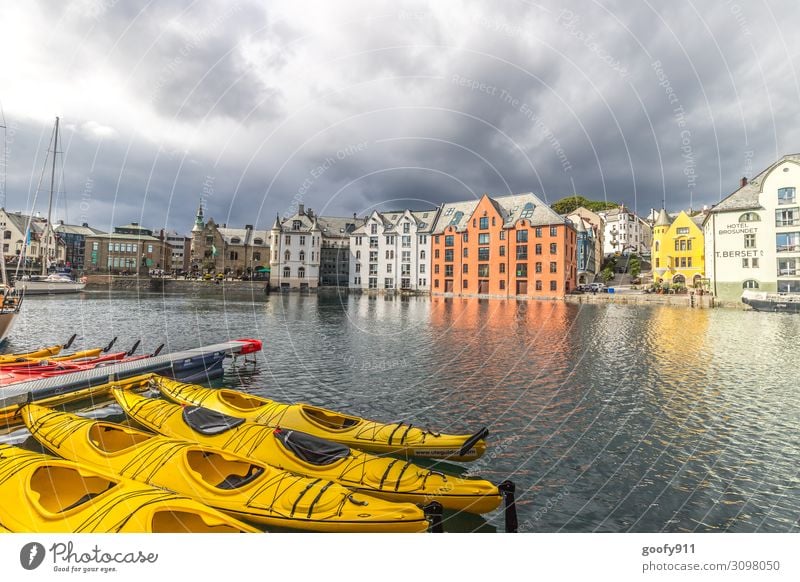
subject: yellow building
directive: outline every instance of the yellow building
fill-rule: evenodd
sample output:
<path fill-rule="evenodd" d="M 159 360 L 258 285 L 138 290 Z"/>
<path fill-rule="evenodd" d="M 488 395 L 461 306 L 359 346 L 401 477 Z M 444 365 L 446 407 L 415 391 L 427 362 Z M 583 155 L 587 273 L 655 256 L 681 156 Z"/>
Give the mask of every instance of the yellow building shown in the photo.
<path fill-rule="evenodd" d="M 673 219 L 662 208 L 653 227 L 652 261 L 654 281 L 675 284 L 679 283 L 692 287 L 700 287 L 705 275 L 704 235 L 701 227 L 703 215 L 691 217 L 682 211 Z"/>

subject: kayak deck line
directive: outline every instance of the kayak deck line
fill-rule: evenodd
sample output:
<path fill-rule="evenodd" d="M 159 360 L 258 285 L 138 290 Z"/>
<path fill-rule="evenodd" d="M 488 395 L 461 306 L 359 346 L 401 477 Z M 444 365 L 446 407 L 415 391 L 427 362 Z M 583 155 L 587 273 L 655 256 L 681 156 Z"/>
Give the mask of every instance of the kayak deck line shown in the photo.
<path fill-rule="evenodd" d="M 34 401 L 81 390 L 149 373 L 157 373 L 161 374 L 180 369 L 183 365 L 191 365 L 198 368 L 201 373 L 203 369 L 210 370 L 220 364 L 225 357 L 249 354 L 261 349 L 260 342 L 252 340 L 233 340 L 224 342 L 122 363 L 110 363 L 101 367 L 45 378 L 11 384 L 0 388 L 0 409 L 22 404 L 29 400 Z"/>

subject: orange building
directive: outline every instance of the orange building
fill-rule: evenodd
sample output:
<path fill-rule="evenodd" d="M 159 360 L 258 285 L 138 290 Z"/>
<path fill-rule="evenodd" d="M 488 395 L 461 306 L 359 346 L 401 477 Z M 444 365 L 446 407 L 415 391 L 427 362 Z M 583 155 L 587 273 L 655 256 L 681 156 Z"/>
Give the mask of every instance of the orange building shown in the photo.
<path fill-rule="evenodd" d="M 444 204 L 432 233 L 432 278 L 431 293 L 436 294 L 514 296 L 546 298 L 559 298 L 576 286 L 577 235 L 574 227 L 532 193 L 494 198 L 485 195 L 479 200 Z"/>

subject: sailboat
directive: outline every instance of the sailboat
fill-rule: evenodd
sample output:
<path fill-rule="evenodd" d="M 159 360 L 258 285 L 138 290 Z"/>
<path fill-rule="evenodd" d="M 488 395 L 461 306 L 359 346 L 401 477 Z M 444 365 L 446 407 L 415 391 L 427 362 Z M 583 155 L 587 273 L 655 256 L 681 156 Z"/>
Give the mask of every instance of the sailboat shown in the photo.
<path fill-rule="evenodd" d="M 55 241 L 55 231 L 52 227 L 52 207 L 55 184 L 56 157 L 58 150 L 59 128 L 59 117 L 56 117 L 53 144 L 53 155 L 47 220 L 41 234 L 40 247 L 41 253 L 42 271 L 41 275 L 23 276 L 20 282 L 25 294 L 32 295 L 75 293 L 82 291 L 86 285 L 85 280 L 76 281 L 66 275 L 57 273 L 48 274 L 51 240 Z M 29 234 L 32 226 L 32 217 L 28 225 Z"/>

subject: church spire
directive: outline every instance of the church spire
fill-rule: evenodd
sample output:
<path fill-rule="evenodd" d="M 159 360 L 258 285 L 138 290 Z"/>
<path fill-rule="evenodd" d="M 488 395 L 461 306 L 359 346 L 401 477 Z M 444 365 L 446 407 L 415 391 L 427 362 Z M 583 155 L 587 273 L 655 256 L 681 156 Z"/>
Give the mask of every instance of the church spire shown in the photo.
<path fill-rule="evenodd" d="M 203 208 L 202 199 L 201 200 L 198 209 L 196 217 L 195 224 L 192 230 L 195 231 L 202 231 L 205 225 L 204 220 Z"/>

